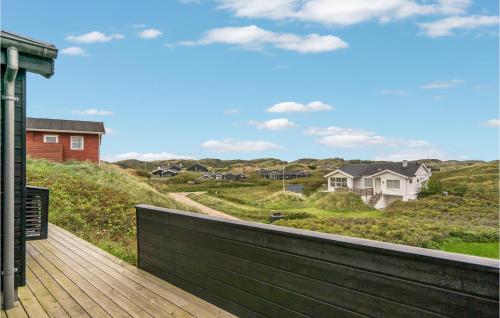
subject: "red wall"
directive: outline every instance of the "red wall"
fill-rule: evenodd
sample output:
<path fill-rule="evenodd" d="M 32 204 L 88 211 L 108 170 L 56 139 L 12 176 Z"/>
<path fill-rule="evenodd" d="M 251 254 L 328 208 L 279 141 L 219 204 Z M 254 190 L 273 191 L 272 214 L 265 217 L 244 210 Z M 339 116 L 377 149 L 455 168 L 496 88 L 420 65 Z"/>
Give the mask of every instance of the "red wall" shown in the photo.
<path fill-rule="evenodd" d="M 99 134 L 93 134 L 67 133 L 53 132 L 27 131 L 26 134 L 27 156 L 28 155 L 34 158 L 42 158 L 60 162 L 73 160 L 99 162 L 100 158 L 100 149 Z M 70 136 L 84 136 L 84 150 L 70 150 Z M 59 143 L 43 143 L 43 135 L 59 135 Z"/>

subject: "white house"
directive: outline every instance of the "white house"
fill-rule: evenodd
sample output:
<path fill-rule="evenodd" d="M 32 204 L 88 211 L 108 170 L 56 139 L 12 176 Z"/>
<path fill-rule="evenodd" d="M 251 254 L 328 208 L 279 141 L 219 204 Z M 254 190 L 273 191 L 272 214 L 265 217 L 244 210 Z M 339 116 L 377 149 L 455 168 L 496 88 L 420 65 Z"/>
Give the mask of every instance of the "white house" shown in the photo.
<path fill-rule="evenodd" d="M 341 191 L 348 191 L 358 193 L 364 201 L 378 209 L 384 208 L 394 201 L 399 199 L 404 201 L 413 200 L 417 198 L 421 188 L 424 186 L 431 176 L 431 170 L 422 163 L 414 161 L 412 162 L 405 161 L 401 162 L 384 162 L 368 164 L 351 164 L 343 166 L 325 176 L 328 180 L 328 192 Z"/>

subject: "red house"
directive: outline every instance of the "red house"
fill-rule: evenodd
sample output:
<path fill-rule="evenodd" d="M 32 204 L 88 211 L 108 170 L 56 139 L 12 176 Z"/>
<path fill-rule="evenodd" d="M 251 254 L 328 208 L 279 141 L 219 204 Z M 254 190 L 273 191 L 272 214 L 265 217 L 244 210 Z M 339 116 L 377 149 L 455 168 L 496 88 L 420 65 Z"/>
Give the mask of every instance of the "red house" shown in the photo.
<path fill-rule="evenodd" d="M 41 158 L 59 162 L 75 160 L 82 161 L 100 162 L 100 148 L 102 137 L 105 132 L 104 124 L 101 122 L 81 121 L 39 118 L 26 118 L 26 151 L 28 155 L 34 158 Z"/>

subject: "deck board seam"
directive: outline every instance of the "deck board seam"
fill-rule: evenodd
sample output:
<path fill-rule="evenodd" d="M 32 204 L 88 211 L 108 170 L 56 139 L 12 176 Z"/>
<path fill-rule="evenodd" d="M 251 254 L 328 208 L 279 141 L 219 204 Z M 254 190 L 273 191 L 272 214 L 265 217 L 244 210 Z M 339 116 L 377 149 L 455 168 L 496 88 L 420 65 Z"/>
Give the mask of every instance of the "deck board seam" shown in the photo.
<path fill-rule="evenodd" d="M 116 278 L 110 276 L 110 279 L 116 280 L 118 283 L 122 285 L 129 290 L 136 294 L 140 297 L 144 299 L 144 301 L 148 302 L 150 306 L 154 306 L 158 307 L 158 303 L 151 302 L 151 300 L 146 297 L 143 296 L 139 293 Z M 67 257 L 78 263 L 80 262 L 75 259 L 75 257 L 68 254 L 64 251 L 62 251 Z M 94 267 L 99 271 L 102 272 L 102 275 L 106 275 L 110 275 L 98 267 Z M 161 308 L 159 308 L 164 314 L 169 315 L 171 314 L 167 311 Z M 151 308 L 145 308 L 135 303 L 136 305 L 146 311 Z M 75 253 L 76 257 L 78 257 L 83 259 L 83 257 Z M 64 245 L 58 242 L 55 244 L 59 244 Z M 70 253 L 74 253 L 72 250 Z M 152 314 L 153 316 L 153 313 L 149 313 Z"/>
<path fill-rule="evenodd" d="M 45 256 L 46 254 L 35 245 L 37 244 L 30 244 L 30 246 L 38 250 L 38 251 L 42 256 L 64 275 L 68 280 L 72 281 L 75 285 L 92 300 L 94 301 L 96 305 L 100 307 L 103 311 L 108 313 L 112 318 L 114 313 L 110 312 L 111 308 L 106 308 L 95 300 L 97 298 L 89 294 L 89 292 L 83 289 L 81 285 L 68 275 L 68 271 L 64 270 L 57 265 L 52 260 Z M 98 294 L 100 294 L 104 297 L 111 303 L 115 304 L 122 311 L 124 311 L 127 317 L 133 317 L 124 310 L 124 309 L 119 306 L 113 300 L 103 293 L 97 288 L 83 277 L 75 271 L 70 268 L 76 276 L 83 280 L 93 288 L 97 290 Z M 57 258 L 57 256 L 52 253 L 51 254 Z M 64 265 L 67 266 L 69 265 Z"/>
<path fill-rule="evenodd" d="M 123 271 L 130 272 L 127 268 L 124 267 L 108 259 L 108 261 L 121 268 L 121 271 L 120 271 L 113 267 L 108 263 L 103 262 L 102 258 L 99 258 L 96 252 L 90 251 L 89 255 L 90 257 L 118 275 L 129 281 L 133 284 L 137 284 L 138 285 L 159 297 L 169 304 L 182 310 L 187 314 L 196 316 L 196 313 L 192 313 L 189 309 L 182 307 L 190 304 L 188 301 L 181 297 L 174 294 L 173 296 L 180 298 L 187 303 L 184 305 L 179 305 L 166 298 L 161 294 L 147 286 L 146 282 L 138 278 L 134 278 L 125 276 Z M 70 238 L 63 237 L 56 235 L 59 238 L 54 238 L 54 240 L 64 245 L 64 243 L 68 244 L 74 247 L 78 247 L 77 245 L 79 242 L 74 241 Z M 207 312 L 204 308 L 196 306 L 201 310 L 206 312 L 207 317 L 213 317 L 214 315 Z M 164 288 L 155 284 L 156 288 L 158 288 L 168 293 L 171 292 Z M 140 274 L 131 272 L 132 276 L 136 276 Z M 195 306 L 197 305 L 191 304 Z M 63 242 L 59 241 L 62 240 Z"/>
<path fill-rule="evenodd" d="M 63 252 L 64 251 L 59 250 L 69 261 L 62 258 L 61 259 L 61 255 L 56 255 L 55 253 L 51 252 L 56 257 L 62 262 L 71 267 L 72 266 L 71 262 L 75 263 L 79 269 L 80 268 L 88 274 L 84 276 L 84 275 L 80 274 L 84 279 L 95 287 L 95 288 L 100 289 L 101 287 L 96 285 L 89 277 L 91 277 L 98 281 L 109 288 L 113 292 L 118 294 L 122 297 L 124 301 L 129 303 L 132 307 L 136 307 L 139 313 L 146 314 L 150 317 L 153 317 L 145 311 L 144 308 L 136 304 L 125 296 L 115 287 L 111 285 L 96 274 L 92 272 L 85 268 L 75 260 L 74 260 L 68 255 Z M 121 308 L 126 311 L 130 310 L 123 306 L 112 299 L 111 300 Z M 58 249 L 53 243 L 48 241 L 44 244 L 50 245 L 54 249 Z M 45 249 L 50 252 L 49 248 L 44 246 Z"/>

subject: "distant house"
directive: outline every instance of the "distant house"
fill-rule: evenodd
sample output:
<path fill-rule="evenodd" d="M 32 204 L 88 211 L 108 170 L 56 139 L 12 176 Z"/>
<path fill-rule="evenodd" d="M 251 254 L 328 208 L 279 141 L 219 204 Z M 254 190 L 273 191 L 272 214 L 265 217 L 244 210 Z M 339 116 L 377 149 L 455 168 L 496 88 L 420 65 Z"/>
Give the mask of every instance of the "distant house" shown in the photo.
<path fill-rule="evenodd" d="M 182 163 L 177 164 L 172 166 L 170 166 L 166 169 L 179 172 L 182 171 Z"/>
<path fill-rule="evenodd" d="M 259 170 L 259 175 L 268 179 L 273 180 L 291 179 L 302 178 L 307 177 L 311 175 L 310 172 L 304 170 L 300 171 L 274 170 Z"/>
<path fill-rule="evenodd" d="M 246 175 L 242 173 L 221 172 L 219 172 L 211 174 L 212 173 L 205 173 L 200 177 L 206 179 L 225 180 L 232 180 L 237 181 L 241 180 L 246 179 Z"/>
<path fill-rule="evenodd" d="M 187 169 L 187 171 L 198 172 L 207 172 L 210 170 L 204 166 L 197 163 Z"/>
<path fill-rule="evenodd" d="M 405 201 L 416 199 L 421 189 L 429 179 L 432 174 L 429 168 L 422 163 L 414 161 L 415 162 L 402 161 L 404 162 L 384 162 L 368 164 L 351 164 L 343 166 L 325 176 L 328 180 L 328 192 L 343 191 L 348 191 L 360 194 L 363 200 L 376 208 L 384 208 L 397 199 Z"/>
<path fill-rule="evenodd" d="M 180 172 L 175 170 L 169 169 L 165 169 L 158 167 L 158 168 L 150 173 L 152 176 L 161 177 L 170 177 L 175 176 Z"/>
<path fill-rule="evenodd" d="M 28 155 L 35 158 L 41 158 L 60 162 L 74 160 L 100 162 L 100 149 L 102 137 L 105 133 L 104 123 L 100 122 L 53 119 L 40 118 L 26 118 L 26 150 Z"/>
<path fill-rule="evenodd" d="M 151 172 L 149 173 L 153 176 L 159 177 L 163 177 L 164 174 L 166 170 L 159 167 L 158 168 L 154 170 Z"/>

